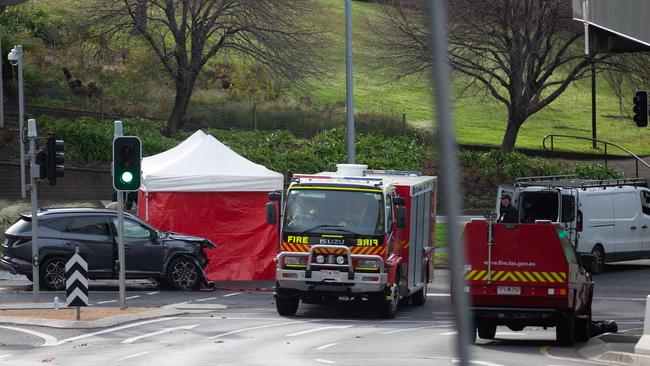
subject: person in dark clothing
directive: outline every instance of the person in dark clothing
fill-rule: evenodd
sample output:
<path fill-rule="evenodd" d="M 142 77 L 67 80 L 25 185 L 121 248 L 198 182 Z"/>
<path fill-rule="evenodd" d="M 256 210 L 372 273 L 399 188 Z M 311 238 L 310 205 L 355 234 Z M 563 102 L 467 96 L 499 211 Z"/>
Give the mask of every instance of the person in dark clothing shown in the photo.
<path fill-rule="evenodd" d="M 518 215 L 518 211 L 511 203 L 511 197 L 507 194 L 503 194 L 501 197 L 501 204 L 500 215 L 498 221 L 500 223 L 518 223 L 519 219 Z"/>
<path fill-rule="evenodd" d="M 129 192 L 125 195 L 124 208 L 129 211 L 132 207 L 134 203 L 138 204 L 138 192 L 136 191 L 134 192 Z M 112 202 L 107 205 L 106 208 L 113 209 L 117 209 L 117 191 L 113 191 L 111 199 Z"/>

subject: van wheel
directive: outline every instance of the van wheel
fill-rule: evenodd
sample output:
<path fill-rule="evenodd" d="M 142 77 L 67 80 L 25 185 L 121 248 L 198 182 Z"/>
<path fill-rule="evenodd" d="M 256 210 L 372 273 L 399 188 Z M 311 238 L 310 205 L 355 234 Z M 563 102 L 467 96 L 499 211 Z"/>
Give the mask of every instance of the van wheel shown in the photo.
<path fill-rule="evenodd" d="M 485 322 L 483 322 L 478 324 L 478 336 L 483 339 L 494 339 L 496 334 L 496 328 L 497 328 L 496 324 Z"/>
<path fill-rule="evenodd" d="M 603 249 L 600 245 L 596 245 L 593 249 L 592 251 L 592 255 L 594 256 L 593 266 L 591 268 L 591 273 L 594 274 L 598 274 L 602 272 L 604 268 L 605 258 L 605 254 Z"/>
<path fill-rule="evenodd" d="M 573 346 L 575 342 L 575 317 L 573 313 L 569 313 L 567 319 L 561 320 L 556 326 L 556 341 L 560 346 L 569 347 Z"/>

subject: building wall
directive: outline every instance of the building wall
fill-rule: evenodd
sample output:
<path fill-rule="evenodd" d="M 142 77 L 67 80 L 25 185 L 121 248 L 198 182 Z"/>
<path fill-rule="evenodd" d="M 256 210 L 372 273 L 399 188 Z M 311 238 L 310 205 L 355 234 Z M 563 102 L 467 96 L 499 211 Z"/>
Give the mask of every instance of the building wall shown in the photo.
<path fill-rule="evenodd" d="M 58 178 L 56 186 L 50 186 L 48 181 L 40 181 L 38 187 L 38 199 L 57 201 L 74 200 L 110 200 L 112 192 L 112 182 L 110 169 L 75 168 L 66 166 L 64 178 Z M 0 162 L 0 198 L 9 199 L 20 199 L 20 168 L 18 163 L 14 162 Z M 29 198 L 29 190 L 26 197 Z"/>

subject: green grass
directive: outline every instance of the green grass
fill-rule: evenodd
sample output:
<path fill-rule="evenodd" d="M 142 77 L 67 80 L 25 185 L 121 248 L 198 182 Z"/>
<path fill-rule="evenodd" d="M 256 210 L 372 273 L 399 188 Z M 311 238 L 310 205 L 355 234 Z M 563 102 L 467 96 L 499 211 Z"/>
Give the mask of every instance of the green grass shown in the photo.
<path fill-rule="evenodd" d="M 373 111 L 399 115 L 405 111 L 409 122 L 430 126 L 433 114 L 431 87 L 428 75 L 421 75 L 394 81 L 394 75 L 379 72 L 371 67 L 372 56 L 375 51 L 369 47 L 373 36 L 366 27 L 366 19 L 375 19 L 378 9 L 375 3 L 354 1 L 352 5 L 353 27 L 355 112 Z M 314 108 L 321 108 L 327 105 L 334 105 L 343 111 L 345 103 L 345 57 L 344 2 L 337 0 L 314 0 L 321 8 L 306 22 L 326 31 L 331 40 L 323 44 L 323 55 L 327 55 L 330 65 L 336 70 L 332 80 L 314 81 L 311 89 L 307 92 L 289 88 L 283 91 L 283 98 L 289 105 L 307 96 Z M 545 109 L 529 118 L 520 131 L 516 147 L 523 148 L 541 149 L 542 138 L 548 134 L 565 134 L 591 137 L 591 92 L 589 78 L 572 84 L 562 96 Z M 488 96 L 467 94 L 459 95 L 469 81 L 456 75 L 453 82 L 453 115 L 459 143 L 500 146 L 506 124 L 507 113 L 505 107 Z M 154 80 L 147 79 L 155 76 L 141 72 L 140 68 L 132 66 L 112 73 L 98 69 L 77 72 L 87 80 L 100 80 L 106 87 L 106 94 L 126 99 L 130 94 L 133 100 L 149 99 L 150 108 L 156 111 L 156 105 L 164 112 L 163 105 L 168 105 L 169 98 L 162 98 L 156 90 L 168 90 L 165 85 L 169 81 L 164 77 Z M 618 114 L 617 100 L 603 79 L 599 77 L 597 83 L 598 138 L 620 144 L 638 154 L 650 154 L 650 145 L 645 142 L 650 136 L 650 129 L 640 129 L 635 127 L 631 119 L 620 120 L 611 116 Z M 36 3 L 29 2 L 21 6 L 38 6 L 47 8 L 54 16 L 69 19 L 77 15 L 78 6 L 91 1 L 53 0 L 44 0 Z M 560 140 L 555 143 L 556 148 L 563 150 L 599 153 L 603 150 L 592 150 L 590 141 Z M 210 103 L 215 98 L 227 98 L 224 93 L 202 88 L 195 93 L 202 103 Z M 133 49 L 133 63 L 141 62 L 143 57 L 151 57 L 149 50 Z M 629 90 L 625 103 L 629 113 L 633 91 Z M 55 73 L 57 79 L 63 78 L 58 68 Z M 611 148 L 608 153 L 619 153 Z"/>

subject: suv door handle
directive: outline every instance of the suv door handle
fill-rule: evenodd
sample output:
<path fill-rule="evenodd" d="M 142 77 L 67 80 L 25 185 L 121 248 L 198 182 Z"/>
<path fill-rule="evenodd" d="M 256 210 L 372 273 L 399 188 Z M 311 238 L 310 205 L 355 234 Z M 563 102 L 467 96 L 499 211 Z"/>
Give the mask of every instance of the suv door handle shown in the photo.
<path fill-rule="evenodd" d="M 75 241 L 70 241 L 63 243 L 68 246 L 76 246 L 80 245 L 80 243 Z"/>
<path fill-rule="evenodd" d="M 649 228 L 648 227 L 647 225 L 644 225 L 640 228 L 645 229 Z"/>
<path fill-rule="evenodd" d="M 630 228 L 631 230 L 635 230 L 638 228 L 635 226 L 631 226 Z"/>

